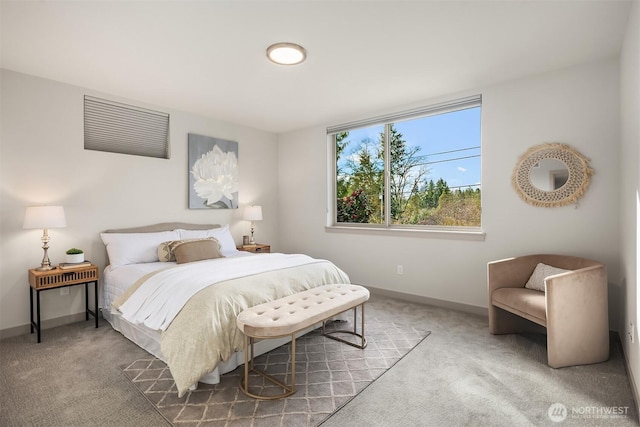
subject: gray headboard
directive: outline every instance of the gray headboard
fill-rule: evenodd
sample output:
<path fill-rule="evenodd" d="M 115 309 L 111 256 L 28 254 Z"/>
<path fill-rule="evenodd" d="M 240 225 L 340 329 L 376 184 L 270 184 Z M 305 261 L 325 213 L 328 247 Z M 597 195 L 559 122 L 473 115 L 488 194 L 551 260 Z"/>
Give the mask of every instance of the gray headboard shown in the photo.
<path fill-rule="evenodd" d="M 112 229 L 104 231 L 107 233 L 145 233 L 152 232 L 171 231 L 175 229 L 200 230 L 203 230 L 222 227 L 218 224 L 197 224 L 178 222 L 168 222 L 166 223 L 160 223 L 151 225 L 121 229 Z"/>
<path fill-rule="evenodd" d="M 222 227 L 218 224 L 197 224 L 178 222 L 168 222 L 166 223 L 161 223 L 144 226 L 119 229 L 110 229 L 105 231 L 105 233 L 147 233 L 167 231 L 171 231 L 175 229 L 200 230 L 204 230 Z M 106 263 L 109 264 L 108 253 L 106 253 L 107 258 Z"/>

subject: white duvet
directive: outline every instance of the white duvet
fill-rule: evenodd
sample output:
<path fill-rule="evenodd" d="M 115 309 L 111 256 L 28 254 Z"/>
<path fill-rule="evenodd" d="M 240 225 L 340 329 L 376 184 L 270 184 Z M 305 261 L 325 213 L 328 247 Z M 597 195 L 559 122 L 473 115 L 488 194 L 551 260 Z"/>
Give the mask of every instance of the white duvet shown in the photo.
<path fill-rule="evenodd" d="M 318 261 L 308 256 L 299 254 L 272 254 L 265 256 L 222 258 L 178 265 L 161 271 L 148 278 L 119 308 L 123 318 L 132 323 L 143 324 L 151 329 L 165 331 L 178 313 L 190 298 L 204 288 L 213 284 L 223 281 L 291 267 L 295 267 L 313 263 Z"/>
<path fill-rule="evenodd" d="M 236 324 L 236 316 L 245 309 L 252 306 L 326 284 L 349 283 L 348 276 L 329 261 L 314 259 L 304 255 L 263 254 L 252 256 L 203 261 L 170 267 L 143 276 L 112 303 L 113 309 L 119 310 L 132 322 L 141 323 L 161 331 L 160 348 L 173 377 L 180 397 L 204 375 L 214 370 L 220 362 L 227 361 L 234 352 L 242 350 L 245 339 Z"/>

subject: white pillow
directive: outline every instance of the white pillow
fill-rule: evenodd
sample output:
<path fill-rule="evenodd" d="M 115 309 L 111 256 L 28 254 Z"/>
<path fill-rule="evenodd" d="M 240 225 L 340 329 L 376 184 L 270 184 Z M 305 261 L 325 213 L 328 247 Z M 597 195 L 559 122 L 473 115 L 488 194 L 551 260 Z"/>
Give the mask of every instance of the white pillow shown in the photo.
<path fill-rule="evenodd" d="M 538 263 L 537 265 L 525 286 L 525 288 L 545 292 L 545 284 L 544 282 L 547 277 L 550 276 L 567 272 L 572 271 L 547 265 L 542 263 Z"/>
<path fill-rule="evenodd" d="M 219 242 L 221 246 L 220 250 L 223 254 L 237 251 L 235 242 L 230 232 L 228 224 L 222 227 L 204 230 L 190 230 L 180 229 L 176 230 L 179 234 L 181 240 L 190 239 L 197 239 L 213 237 Z"/>
<path fill-rule="evenodd" d="M 155 262 L 159 261 L 157 248 L 160 244 L 169 240 L 176 240 L 180 239 L 178 231 L 171 231 L 148 233 L 101 233 L 102 240 L 106 246 L 110 265 L 113 266 L 141 263 Z"/>

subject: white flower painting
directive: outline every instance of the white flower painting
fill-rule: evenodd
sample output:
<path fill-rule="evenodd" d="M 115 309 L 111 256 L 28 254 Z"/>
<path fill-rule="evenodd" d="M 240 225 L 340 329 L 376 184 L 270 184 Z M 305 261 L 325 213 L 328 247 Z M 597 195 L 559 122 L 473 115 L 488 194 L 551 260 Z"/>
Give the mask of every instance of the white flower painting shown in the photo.
<path fill-rule="evenodd" d="M 226 209 L 238 207 L 238 187 L 239 183 L 238 168 L 238 143 L 189 133 L 189 163 L 190 167 L 189 176 L 190 187 L 189 198 L 189 207 L 193 209 L 219 208 Z"/>

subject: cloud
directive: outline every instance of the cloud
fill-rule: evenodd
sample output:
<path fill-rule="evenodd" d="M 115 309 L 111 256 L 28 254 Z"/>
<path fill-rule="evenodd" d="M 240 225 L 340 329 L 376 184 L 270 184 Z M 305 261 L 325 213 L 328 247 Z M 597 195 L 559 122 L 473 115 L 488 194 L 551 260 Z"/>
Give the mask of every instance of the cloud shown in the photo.
<path fill-rule="evenodd" d="M 457 167 L 458 170 L 462 172 L 466 172 L 468 170 L 462 167 Z"/>

